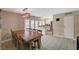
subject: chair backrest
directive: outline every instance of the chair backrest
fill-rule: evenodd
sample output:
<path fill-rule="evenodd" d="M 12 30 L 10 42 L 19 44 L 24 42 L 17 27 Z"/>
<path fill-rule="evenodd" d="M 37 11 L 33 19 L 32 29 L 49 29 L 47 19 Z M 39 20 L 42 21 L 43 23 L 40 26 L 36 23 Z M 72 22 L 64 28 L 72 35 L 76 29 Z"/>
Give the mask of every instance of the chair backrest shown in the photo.
<path fill-rule="evenodd" d="M 42 34 L 42 30 L 34 29 L 32 30 L 36 31 L 37 31 L 37 32 Z"/>
<path fill-rule="evenodd" d="M 31 29 L 35 31 L 38 29 Z"/>
<path fill-rule="evenodd" d="M 37 30 L 38 32 L 42 34 L 42 30 Z"/>
<path fill-rule="evenodd" d="M 33 29 L 31 28 L 25 28 L 31 30 Z"/>
<path fill-rule="evenodd" d="M 23 38 L 22 37 L 17 35 L 14 31 L 11 30 L 12 40 L 13 43 L 18 50 L 20 50 L 24 49 L 23 40 Z"/>
<path fill-rule="evenodd" d="M 12 41 L 16 48 L 18 48 L 18 38 L 17 34 L 13 31 L 11 29 Z"/>
<path fill-rule="evenodd" d="M 13 39 L 17 39 L 17 34 L 13 31 L 11 30 L 12 39 L 15 40 Z"/>
<path fill-rule="evenodd" d="M 14 33 L 11 29 L 11 34 L 13 40 L 14 38 Z"/>

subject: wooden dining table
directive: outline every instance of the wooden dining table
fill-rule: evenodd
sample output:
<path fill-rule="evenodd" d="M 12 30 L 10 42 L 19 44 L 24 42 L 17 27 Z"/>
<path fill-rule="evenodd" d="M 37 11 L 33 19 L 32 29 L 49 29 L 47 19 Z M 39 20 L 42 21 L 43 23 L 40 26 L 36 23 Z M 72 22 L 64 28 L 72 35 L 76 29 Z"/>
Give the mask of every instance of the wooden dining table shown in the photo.
<path fill-rule="evenodd" d="M 17 31 L 13 31 L 19 36 L 21 36 L 26 43 L 29 43 L 29 49 L 32 50 L 32 43 L 36 40 L 38 40 L 38 46 L 40 49 L 41 45 L 41 40 L 42 33 L 37 32 L 39 31 L 27 30 L 15 30 Z M 37 39 L 38 38 L 39 38 L 41 39 Z"/>

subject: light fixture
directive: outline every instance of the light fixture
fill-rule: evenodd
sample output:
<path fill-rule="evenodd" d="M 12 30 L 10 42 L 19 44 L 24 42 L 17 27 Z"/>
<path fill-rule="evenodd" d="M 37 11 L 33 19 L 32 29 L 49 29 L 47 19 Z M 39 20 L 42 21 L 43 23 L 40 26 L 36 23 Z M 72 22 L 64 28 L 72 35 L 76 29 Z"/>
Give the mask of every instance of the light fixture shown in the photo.
<path fill-rule="evenodd" d="M 24 8 L 23 11 L 25 11 L 29 8 Z"/>
<path fill-rule="evenodd" d="M 28 8 L 25 8 L 21 11 L 23 11 L 22 16 L 24 18 L 30 18 L 31 14 L 28 12 Z"/>

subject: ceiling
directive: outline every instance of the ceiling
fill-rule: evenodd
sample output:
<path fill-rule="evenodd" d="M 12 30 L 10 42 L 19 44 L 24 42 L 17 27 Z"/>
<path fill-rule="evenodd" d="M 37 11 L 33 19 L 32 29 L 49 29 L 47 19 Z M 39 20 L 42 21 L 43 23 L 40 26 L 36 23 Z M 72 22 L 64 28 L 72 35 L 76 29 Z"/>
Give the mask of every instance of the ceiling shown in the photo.
<path fill-rule="evenodd" d="M 37 16 L 51 16 L 55 14 L 63 13 L 68 12 L 75 11 L 79 10 L 78 8 L 28 8 L 28 10 L 26 10 L 32 14 L 30 15 Z M 17 13 L 23 13 L 23 11 L 21 11 L 25 8 L 4 8 L 1 10 L 4 10 Z"/>

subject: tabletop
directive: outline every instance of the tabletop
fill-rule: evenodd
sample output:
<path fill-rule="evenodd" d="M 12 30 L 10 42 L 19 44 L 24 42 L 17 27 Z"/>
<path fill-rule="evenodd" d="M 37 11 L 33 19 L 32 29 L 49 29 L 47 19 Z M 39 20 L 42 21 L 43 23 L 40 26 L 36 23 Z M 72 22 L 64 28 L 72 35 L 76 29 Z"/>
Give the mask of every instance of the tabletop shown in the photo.
<path fill-rule="evenodd" d="M 37 31 L 29 30 L 16 30 L 18 31 L 14 31 L 17 35 L 22 37 L 25 42 L 26 40 L 26 42 L 34 39 L 43 35 Z"/>

